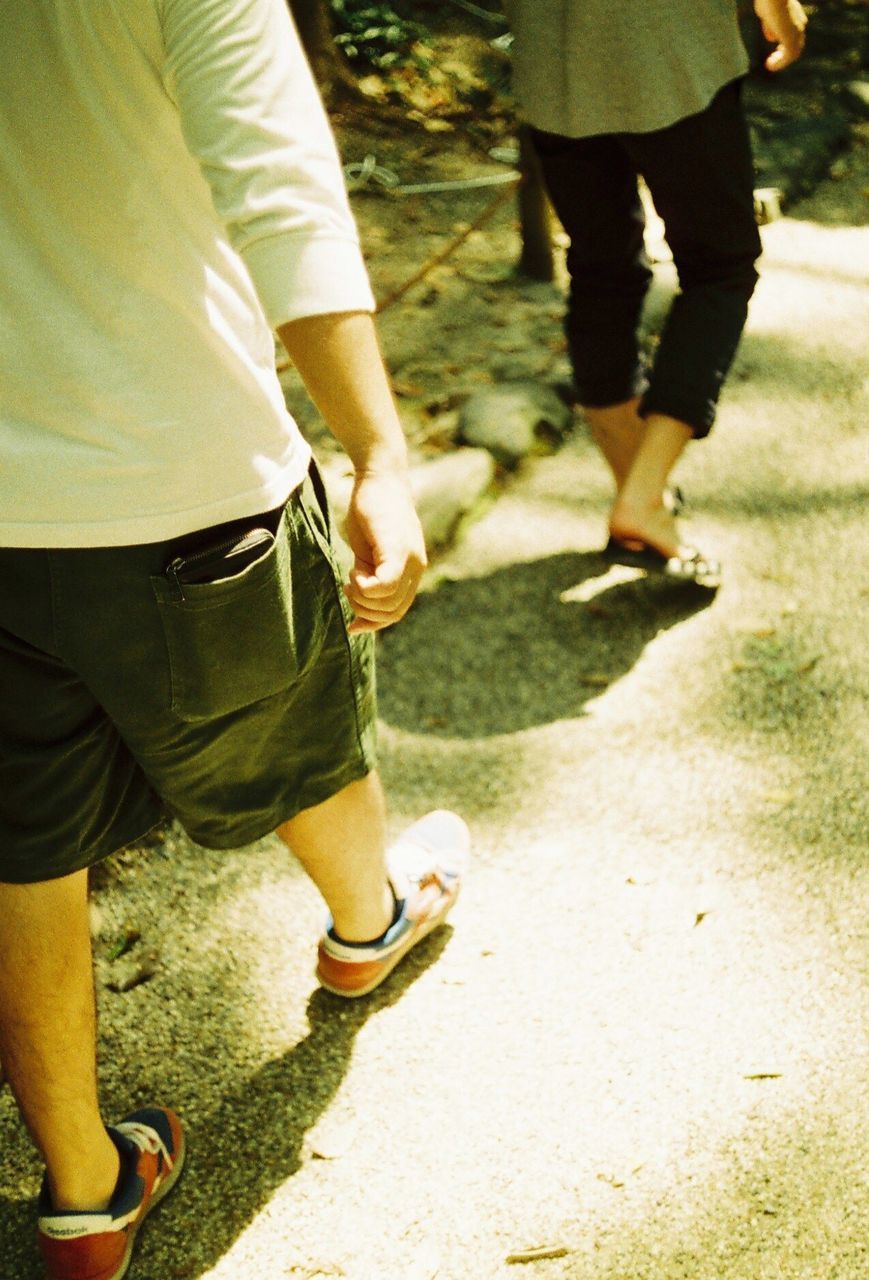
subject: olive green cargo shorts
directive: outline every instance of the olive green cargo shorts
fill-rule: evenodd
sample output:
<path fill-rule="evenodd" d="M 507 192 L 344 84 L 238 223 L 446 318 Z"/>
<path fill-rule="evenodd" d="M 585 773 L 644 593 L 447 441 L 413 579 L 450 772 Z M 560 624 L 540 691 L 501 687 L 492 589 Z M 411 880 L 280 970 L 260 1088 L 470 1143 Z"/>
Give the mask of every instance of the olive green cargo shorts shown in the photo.
<path fill-rule="evenodd" d="M 0 549 L 0 881 L 31 883 L 69 874 L 136 840 L 167 814 L 177 819 L 193 840 L 211 849 L 237 847 L 265 835 L 300 811 L 327 799 L 374 768 L 375 706 L 372 637 L 347 635 L 351 614 L 334 556 L 323 486 L 315 468 L 280 510 L 163 543 L 95 549 Z"/>

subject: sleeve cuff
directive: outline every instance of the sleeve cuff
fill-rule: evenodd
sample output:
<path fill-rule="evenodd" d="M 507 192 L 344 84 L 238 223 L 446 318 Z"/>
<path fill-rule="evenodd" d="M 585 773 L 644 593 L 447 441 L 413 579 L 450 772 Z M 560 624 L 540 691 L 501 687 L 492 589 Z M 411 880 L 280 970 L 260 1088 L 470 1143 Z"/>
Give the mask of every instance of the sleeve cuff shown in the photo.
<path fill-rule="evenodd" d="M 325 237 L 312 237 L 296 233 L 273 235 L 245 246 L 241 253 L 268 321 L 273 329 L 287 322 L 315 315 L 354 311 L 374 312 L 376 304 L 359 244 L 354 240 Z"/>

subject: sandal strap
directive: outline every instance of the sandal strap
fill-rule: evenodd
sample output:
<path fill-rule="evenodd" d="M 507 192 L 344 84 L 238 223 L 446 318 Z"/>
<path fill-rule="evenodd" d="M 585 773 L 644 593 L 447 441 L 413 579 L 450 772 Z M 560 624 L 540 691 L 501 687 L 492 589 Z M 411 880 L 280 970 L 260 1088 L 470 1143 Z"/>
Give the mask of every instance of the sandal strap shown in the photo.
<path fill-rule="evenodd" d="M 673 576 L 691 579 L 720 576 L 721 567 L 719 562 L 702 554 L 696 547 L 688 546 L 680 548 L 679 554 L 670 558 L 667 562 L 667 573 Z"/>

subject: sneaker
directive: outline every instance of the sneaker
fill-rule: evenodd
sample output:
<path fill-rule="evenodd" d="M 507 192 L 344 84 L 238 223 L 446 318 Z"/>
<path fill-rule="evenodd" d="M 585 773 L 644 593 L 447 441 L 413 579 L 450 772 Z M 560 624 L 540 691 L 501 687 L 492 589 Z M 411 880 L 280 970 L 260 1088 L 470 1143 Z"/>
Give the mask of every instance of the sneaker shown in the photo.
<path fill-rule="evenodd" d="M 457 899 L 470 847 L 470 834 L 466 824 L 457 814 L 439 809 L 426 815 L 405 831 L 387 855 L 389 875 L 399 909 L 396 918 L 383 937 L 369 944 L 348 944 L 337 937 L 330 917 L 318 949 L 317 977 L 321 985 L 335 994 L 351 998 L 366 995 L 380 984 L 414 945 L 443 923 Z"/>
<path fill-rule="evenodd" d="M 139 1110 L 108 1130 L 120 1152 L 122 1174 L 110 1206 L 103 1212 L 56 1211 L 52 1208 L 46 1182 L 39 1195 L 38 1238 L 49 1280 L 121 1280 L 128 1269 L 137 1232 L 149 1211 L 172 1189 L 181 1173 L 186 1150 L 180 1121 L 170 1110 L 156 1107 Z"/>

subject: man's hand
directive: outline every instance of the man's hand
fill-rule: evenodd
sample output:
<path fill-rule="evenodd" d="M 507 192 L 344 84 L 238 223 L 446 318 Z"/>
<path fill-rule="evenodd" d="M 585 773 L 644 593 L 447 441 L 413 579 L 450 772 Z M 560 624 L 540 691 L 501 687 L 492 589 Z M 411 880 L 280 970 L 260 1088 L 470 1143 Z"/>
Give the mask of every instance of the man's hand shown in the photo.
<path fill-rule="evenodd" d="M 400 620 L 413 602 L 427 561 L 423 534 L 413 502 L 406 473 L 389 471 L 363 472 L 357 473 L 346 521 L 346 532 L 355 560 L 345 592 L 357 617 L 350 627 L 351 634 L 380 630 Z"/>
<path fill-rule="evenodd" d="M 336 313 L 299 319 L 280 326 L 279 334 L 329 428 L 349 454 L 356 476 L 345 528 L 356 561 L 345 591 L 357 617 L 349 629 L 354 633 L 375 631 L 398 621 L 412 604 L 426 563 L 424 536 L 414 506 L 408 481 L 406 444 L 377 341 L 371 316 L 363 313 Z"/>
<path fill-rule="evenodd" d="M 754 7 L 761 24 L 765 39 L 776 46 L 765 61 L 766 70 L 778 72 L 795 62 L 804 51 L 807 16 L 799 0 L 755 0 Z"/>

